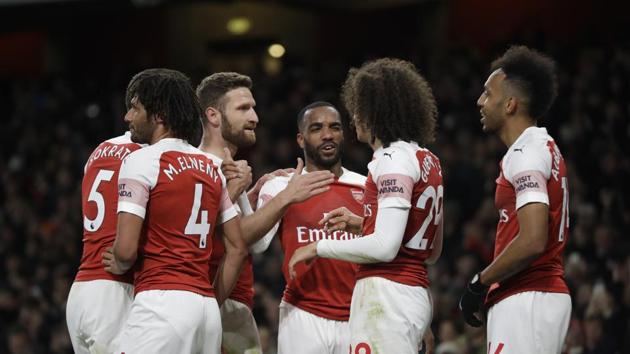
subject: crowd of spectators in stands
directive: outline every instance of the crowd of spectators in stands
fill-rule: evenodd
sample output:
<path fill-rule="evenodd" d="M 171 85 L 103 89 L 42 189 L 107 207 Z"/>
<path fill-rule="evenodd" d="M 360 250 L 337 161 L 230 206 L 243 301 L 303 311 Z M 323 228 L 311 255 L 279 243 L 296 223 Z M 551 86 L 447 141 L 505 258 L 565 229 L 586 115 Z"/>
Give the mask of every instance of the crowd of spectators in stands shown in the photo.
<path fill-rule="evenodd" d="M 128 76 L 115 74 L 104 78 L 89 79 L 55 75 L 37 79 L 0 79 L 0 114 L 4 133 L 0 142 L 0 327 L 0 353 L 68 353 L 72 351 L 65 323 L 65 304 L 82 252 L 81 177 L 86 159 L 97 144 L 124 131 L 124 89 Z M 559 62 L 560 95 L 548 117 L 541 123 L 557 141 L 568 164 L 570 187 L 570 235 L 565 253 L 565 270 L 573 301 L 572 319 L 566 342 L 565 354 L 630 353 L 630 240 L 626 233 L 630 225 L 630 51 L 619 46 L 567 47 L 540 47 Z M 418 64 L 434 89 L 439 106 L 439 135 L 432 149 L 441 159 L 445 178 L 445 238 L 442 259 L 429 269 L 434 305 L 433 327 L 439 354 L 485 354 L 485 330 L 465 326 L 456 305 L 466 281 L 492 259 L 497 213 L 492 203 L 499 162 L 506 149 L 497 138 L 482 134 L 476 100 L 482 90 L 492 56 L 467 49 L 451 49 L 433 60 Z M 300 152 L 295 141 L 297 112 L 305 105 L 315 100 L 339 101 L 338 92 L 348 66 L 341 61 L 326 68 L 308 68 L 288 64 L 278 75 L 253 74 L 260 125 L 257 129 L 258 142 L 255 148 L 240 154 L 252 165 L 255 177 L 278 168 L 293 167 Z M 265 253 L 255 257 L 255 313 L 266 353 L 275 353 L 279 303 L 284 285 L 281 269 L 282 254 L 278 241 Z M 344 166 L 364 174 L 372 151 L 356 142 L 353 132 L 347 131 Z"/>

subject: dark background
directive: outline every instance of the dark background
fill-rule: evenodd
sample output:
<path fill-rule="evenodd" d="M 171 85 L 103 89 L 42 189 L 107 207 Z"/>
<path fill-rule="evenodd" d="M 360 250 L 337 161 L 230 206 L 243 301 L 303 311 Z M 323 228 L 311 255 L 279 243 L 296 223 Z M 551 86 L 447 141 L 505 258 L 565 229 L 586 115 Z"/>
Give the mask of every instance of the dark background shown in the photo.
<path fill-rule="evenodd" d="M 293 166 L 300 153 L 295 142 L 297 112 L 307 103 L 322 99 L 339 104 L 339 90 L 349 67 L 380 56 L 394 56 L 413 61 L 431 84 L 439 104 L 439 135 L 431 149 L 441 158 L 445 177 L 445 243 L 442 259 L 430 269 L 434 306 L 433 327 L 441 353 L 485 353 L 484 331 L 465 326 L 455 305 L 467 279 L 491 261 L 497 215 L 493 205 L 494 182 L 505 147 L 494 137 L 482 135 L 476 101 L 488 73 L 489 63 L 512 43 L 526 44 L 553 56 L 559 64 L 560 91 L 558 99 L 542 124 L 557 141 L 569 167 L 571 228 L 565 256 L 566 278 L 572 290 L 573 312 L 565 353 L 630 353 L 628 314 L 630 303 L 630 265 L 628 232 L 630 225 L 630 148 L 630 42 L 625 32 L 630 19 L 629 5 L 606 1 L 487 0 L 416 1 L 412 0 L 177 1 L 141 0 L 28 1 L 0 0 L 0 298 L 0 353 L 71 353 L 65 322 L 65 301 L 81 255 L 80 183 L 83 165 L 93 148 L 102 141 L 125 131 L 123 92 L 132 74 L 149 67 L 168 67 L 188 73 L 195 85 L 205 76 L 217 71 L 238 71 L 252 76 L 260 121 L 257 146 L 239 155 L 249 160 L 257 177 L 276 168 Z M 255 314 L 267 354 L 275 352 L 278 304 L 284 284 L 280 269 L 282 255 L 278 244 L 255 260 L 256 292 Z M 347 132 L 344 166 L 364 174 L 372 152 Z M 225 25 L 233 17 L 246 17 L 251 23 L 249 31 L 240 35 L 230 34 Z M 287 49 L 283 58 L 273 59 L 266 52 L 271 43 L 280 43 Z"/>

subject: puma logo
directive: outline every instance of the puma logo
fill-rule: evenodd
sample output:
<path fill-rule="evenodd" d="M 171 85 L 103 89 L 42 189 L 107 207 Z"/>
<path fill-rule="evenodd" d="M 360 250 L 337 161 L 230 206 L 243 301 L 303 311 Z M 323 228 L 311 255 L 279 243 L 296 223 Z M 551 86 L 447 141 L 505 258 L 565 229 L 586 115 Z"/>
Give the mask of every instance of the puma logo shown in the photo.
<path fill-rule="evenodd" d="M 382 154 L 391 158 L 389 159 L 392 159 L 392 155 L 395 151 L 390 152 L 392 153 L 384 153 Z"/>

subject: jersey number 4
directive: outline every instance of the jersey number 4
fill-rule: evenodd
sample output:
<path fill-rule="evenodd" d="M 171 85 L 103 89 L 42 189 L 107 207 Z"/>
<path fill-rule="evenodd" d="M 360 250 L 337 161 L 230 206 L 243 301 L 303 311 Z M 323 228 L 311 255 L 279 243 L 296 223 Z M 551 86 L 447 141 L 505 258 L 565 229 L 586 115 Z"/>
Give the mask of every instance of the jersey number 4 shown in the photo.
<path fill-rule="evenodd" d="M 422 195 L 418 199 L 416 207 L 422 209 L 429 209 L 428 214 L 417 233 L 405 244 L 405 247 L 420 250 L 427 250 L 428 248 L 432 248 L 432 244 L 428 245 L 429 239 L 426 234 L 426 232 L 431 222 L 435 225 L 438 226 L 442 216 L 442 210 L 444 189 L 442 185 L 438 185 L 436 190 L 433 186 L 429 185 L 425 189 Z M 431 204 L 427 206 L 428 201 L 431 200 Z"/>
<path fill-rule="evenodd" d="M 195 190 L 191 212 L 191 213 L 184 231 L 186 235 L 200 235 L 199 248 L 206 248 L 206 242 L 211 226 L 208 222 L 208 210 L 201 210 L 200 221 L 198 224 L 197 219 L 199 214 L 201 203 L 201 199 L 203 191 L 203 186 L 200 182 L 195 185 Z"/>
<path fill-rule="evenodd" d="M 98 230 L 101 226 L 104 220 L 105 214 L 105 201 L 102 194 L 98 190 L 100 183 L 104 181 L 110 181 L 114 175 L 114 171 L 108 170 L 99 170 L 90 190 L 87 201 L 96 203 L 97 211 L 96 217 L 93 220 L 84 215 L 84 227 L 87 231 L 94 232 Z"/>

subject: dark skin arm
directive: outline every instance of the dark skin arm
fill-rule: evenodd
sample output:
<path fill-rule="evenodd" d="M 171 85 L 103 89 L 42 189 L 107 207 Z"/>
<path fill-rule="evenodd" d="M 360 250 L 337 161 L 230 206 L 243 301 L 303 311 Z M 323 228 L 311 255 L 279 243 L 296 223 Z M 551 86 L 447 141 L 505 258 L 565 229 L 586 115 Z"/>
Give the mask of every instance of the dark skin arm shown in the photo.
<path fill-rule="evenodd" d="M 519 233 L 493 262 L 480 273 L 480 280 L 482 284 L 487 285 L 502 281 L 523 270 L 545 251 L 548 239 L 548 205 L 541 203 L 530 203 L 520 208 L 517 213 L 519 228 Z"/>
<path fill-rule="evenodd" d="M 242 264 L 248 254 L 247 246 L 242 238 L 239 217 L 236 217 L 222 224 L 223 230 L 223 239 L 225 247 L 225 253 L 216 275 L 213 285 L 217 301 L 220 306 L 230 295 L 238 279 L 241 270 Z"/>
<path fill-rule="evenodd" d="M 284 214 L 286 210 L 291 204 L 301 202 L 313 196 L 324 192 L 329 189 L 329 184 L 334 181 L 334 175 L 328 171 L 317 171 L 305 174 L 301 174 L 304 166 L 302 159 L 298 159 L 298 164 L 295 172 L 288 184 L 286 188 L 255 212 L 242 218 L 241 223 L 241 227 L 243 231 L 243 238 L 248 245 L 252 245 L 266 234 Z"/>
<path fill-rule="evenodd" d="M 117 235 L 112 249 L 108 249 L 103 255 L 103 262 L 106 271 L 115 274 L 122 274 L 132 267 L 136 260 L 139 241 L 144 219 L 136 215 L 125 212 L 118 213 L 117 231 Z"/>

